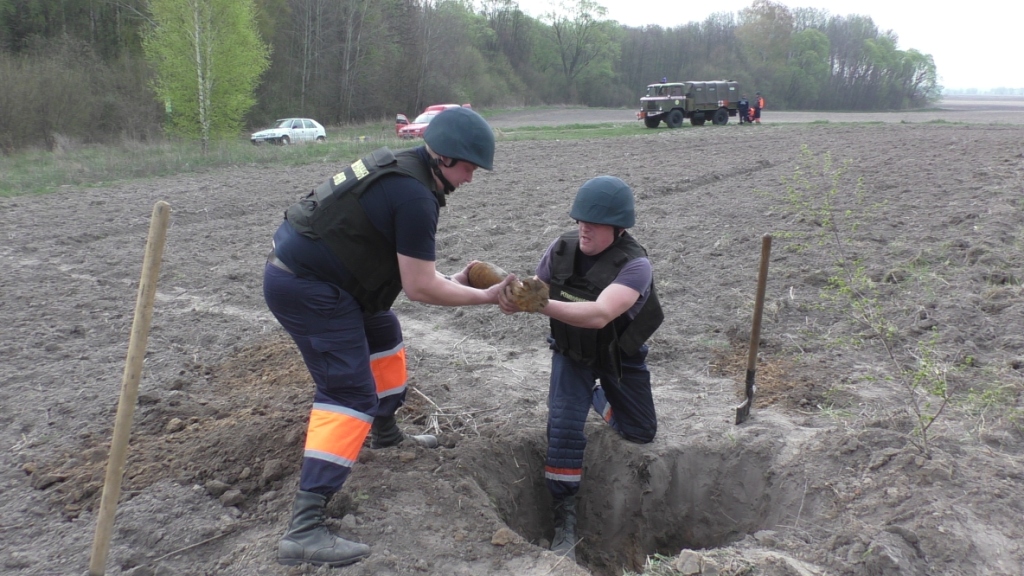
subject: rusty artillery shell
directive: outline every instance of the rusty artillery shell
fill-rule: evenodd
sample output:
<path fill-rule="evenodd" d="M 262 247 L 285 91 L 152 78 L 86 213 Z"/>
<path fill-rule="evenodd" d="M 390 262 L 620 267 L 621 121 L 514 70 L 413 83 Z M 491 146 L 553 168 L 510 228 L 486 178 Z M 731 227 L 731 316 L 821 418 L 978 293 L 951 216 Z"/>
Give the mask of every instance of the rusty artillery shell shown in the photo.
<path fill-rule="evenodd" d="M 499 283 L 505 279 L 508 274 L 498 266 L 487 262 L 478 262 L 471 267 L 468 273 L 470 286 L 480 289 L 485 289 Z"/>

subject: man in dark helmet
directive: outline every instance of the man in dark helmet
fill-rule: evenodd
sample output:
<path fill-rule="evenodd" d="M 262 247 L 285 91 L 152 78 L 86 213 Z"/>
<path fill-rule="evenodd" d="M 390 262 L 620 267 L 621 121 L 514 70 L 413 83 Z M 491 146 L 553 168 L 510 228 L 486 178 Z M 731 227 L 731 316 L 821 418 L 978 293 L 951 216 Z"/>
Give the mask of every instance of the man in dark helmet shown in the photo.
<path fill-rule="evenodd" d="M 433 435 L 407 436 L 399 429 L 394 415 L 406 397 L 406 362 L 401 327 L 391 307 L 401 290 L 413 301 L 445 306 L 495 304 L 507 281 L 483 291 L 468 286 L 468 266 L 450 278 L 435 269 L 435 236 L 439 214 L 448 194 L 471 181 L 477 168 L 492 169 L 495 143 L 492 129 L 480 115 L 468 108 L 454 108 L 438 114 L 425 130 L 423 146 L 397 151 L 380 148 L 340 171 L 286 210 L 264 270 L 264 295 L 268 307 L 297 344 L 316 387 L 306 438 L 299 484 L 290 525 L 279 543 L 278 562 L 285 565 L 310 564 L 342 567 L 370 555 L 369 546 L 334 536 L 324 524 L 326 502 L 345 482 L 369 433 L 371 448 L 387 448 L 407 440 L 429 448 L 438 446 Z"/>
<path fill-rule="evenodd" d="M 625 182 L 612 176 L 602 176 L 589 180 L 579 188 L 569 214 L 578 226 L 552 242 L 540 261 L 535 275 L 550 286 L 550 301 L 540 312 L 550 317 L 551 332 L 548 341 L 553 352 L 548 401 L 546 483 L 553 500 L 555 532 L 550 549 L 575 561 L 576 533 L 576 495 L 580 487 L 586 438 L 583 429 L 591 406 L 622 438 L 639 443 L 652 442 L 657 428 L 650 376 L 645 360 L 648 349 L 645 342 L 663 322 L 663 313 L 654 287 L 652 267 L 645 250 L 626 230 L 635 224 L 633 192 Z M 506 315 L 520 311 L 505 290 L 498 302 Z"/>
<path fill-rule="evenodd" d="M 750 122 L 749 116 L 750 110 L 750 102 L 745 95 L 741 95 L 740 99 L 737 103 L 737 115 L 738 115 L 740 124 L 746 123 Z"/>

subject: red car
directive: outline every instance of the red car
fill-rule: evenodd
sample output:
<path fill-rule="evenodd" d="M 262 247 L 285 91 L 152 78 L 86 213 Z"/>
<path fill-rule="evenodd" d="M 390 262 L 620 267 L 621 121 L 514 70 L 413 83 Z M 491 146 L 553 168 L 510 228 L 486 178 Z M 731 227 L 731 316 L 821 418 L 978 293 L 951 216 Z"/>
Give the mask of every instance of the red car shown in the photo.
<path fill-rule="evenodd" d="M 436 115 L 445 110 L 453 108 L 462 107 L 471 108 L 470 103 L 462 104 L 441 104 L 428 106 L 411 124 L 405 114 L 397 114 L 395 128 L 397 136 L 402 139 L 408 139 L 421 138 L 425 129 L 429 123 Z"/>

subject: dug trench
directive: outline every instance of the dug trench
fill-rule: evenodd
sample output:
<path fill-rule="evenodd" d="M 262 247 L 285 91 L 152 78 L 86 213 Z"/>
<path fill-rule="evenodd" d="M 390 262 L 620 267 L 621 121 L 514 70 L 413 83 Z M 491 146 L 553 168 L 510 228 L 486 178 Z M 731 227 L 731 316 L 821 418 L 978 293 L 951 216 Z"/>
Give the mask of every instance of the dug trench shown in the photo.
<path fill-rule="evenodd" d="M 640 571 L 651 554 L 673 556 L 683 549 L 714 549 L 796 516 L 800 488 L 779 482 L 773 475 L 773 447 L 749 445 L 665 445 L 658 442 L 642 447 L 625 443 L 596 419 L 589 428 L 591 453 L 601 455 L 586 460 L 584 474 L 586 481 L 579 495 L 577 560 L 597 576 L 619 576 L 625 570 Z M 543 482 L 544 438 L 536 436 L 496 443 L 473 454 L 486 453 L 489 471 L 476 474 L 476 481 L 490 494 L 505 522 L 530 542 L 547 548 L 553 531 L 550 515 L 551 499 Z"/>

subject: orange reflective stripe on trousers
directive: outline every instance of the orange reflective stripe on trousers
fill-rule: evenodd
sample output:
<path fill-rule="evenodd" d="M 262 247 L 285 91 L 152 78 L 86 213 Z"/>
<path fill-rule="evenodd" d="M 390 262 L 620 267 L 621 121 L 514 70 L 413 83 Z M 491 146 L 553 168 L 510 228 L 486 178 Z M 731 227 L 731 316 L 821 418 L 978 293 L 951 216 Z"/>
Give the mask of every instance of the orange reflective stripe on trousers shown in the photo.
<path fill-rule="evenodd" d="M 355 463 L 366 436 L 370 430 L 373 417 L 344 407 L 321 403 L 315 403 L 311 412 L 307 433 L 304 456 L 329 462 L 342 466 L 350 467 Z"/>
<path fill-rule="evenodd" d="M 406 355 L 403 342 L 395 348 L 370 355 L 370 367 L 375 380 L 378 398 L 382 398 L 403 392 L 406 388 L 407 380 Z"/>

